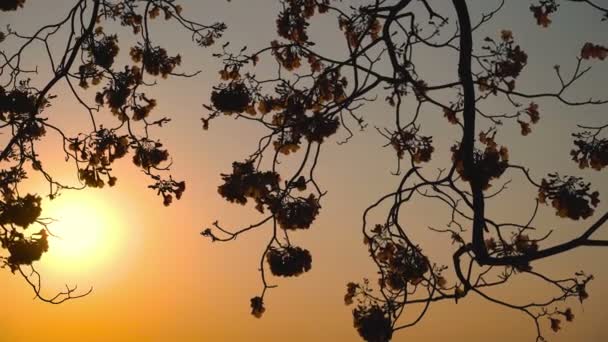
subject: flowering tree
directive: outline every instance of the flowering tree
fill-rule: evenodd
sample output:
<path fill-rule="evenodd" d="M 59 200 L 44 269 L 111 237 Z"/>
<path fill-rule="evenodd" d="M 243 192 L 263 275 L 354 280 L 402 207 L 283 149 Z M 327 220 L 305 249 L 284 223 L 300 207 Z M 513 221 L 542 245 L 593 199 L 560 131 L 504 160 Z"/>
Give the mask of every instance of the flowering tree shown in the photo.
<path fill-rule="evenodd" d="M 224 114 L 245 119 L 267 130 L 249 156 L 232 164 L 232 171 L 222 175 L 218 193 L 228 201 L 244 205 L 253 202 L 263 219 L 233 230 L 216 223 L 201 233 L 216 242 L 228 242 L 253 230 L 270 229 L 273 235 L 261 252 L 260 268 L 262 291 L 251 299 L 252 314 L 260 318 L 265 311 L 264 298 L 272 287 L 269 276 L 294 277 L 311 270 L 312 254 L 289 239 L 292 231 L 312 229 L 326 193 L 315 177 L 322 145 L 339 131 L 347 133 L 346 144 L 357 127 L 366 128 L 366 105 L 379 96 L 392 107 L 394 127 L 378 130 L 395 151 L 399 181 L 395 189 L 373 202 L 363 214 L 362 235 L 378 273 L 378 280 L 347 283 L 345 303 L 353 306 L 354 327 L 366 341 L 389 341 L 396 331 L 418 324 L 433 302 L 465 300 L 471 293 L 529 316 L 537 328 L 537 340 L 543 340 L 544 323 L 557 332 L 562 322 L 574 320 L 567 299 L 587 299 L 586 285 L 593 277 L 580 271 L 563 280 L 536 270 L 534 263 L 580 247 L 608 245 L 595 235 L 608 218 L 608 213 L 594 216 L 600 194 L 580 177 L 551 173 L 537 180 L 532 170 L 511 161 L 507 140 L 516 138 L 500 135 L 506 125 L 517 125 L 525 137 L 542 118 L 538 100 L 544 99 L 570 106 L 598 106 L 608 103 L 605 99 L 575 99 L 566 95 L 595 64 L 608 56 L 608 49 L 597 42 L 581 42 L 581 51 L 569 73 L 556 66 L 558 91 L 524 92 L 517 79 L 526 69 L 528 56 L 507 27 L 496 37 L 479 36 L 480 29 L 501 11 L 504 1 L 472 23 L 467 0 L 452 0 L 453 19 L 439 10 L 439 5 L 427 0 L 363 0 L 356 8 L 335 0 L 280 0 L 282 7 L 276 21 L 278 37 L 266 47 L 251 53 L 246 49 L 231 51 L 226 44 L 217 56 L 225 65 L 219 73 L 221 80 L 210 95 L 202 122 L 204 130 Z M 29 173 L 41 173 L 49 183 L 48 197 L 56 197 L 61 191 L 115 185 L 112 162 L 132 153 L 133 163 L 152 179 L 149 187 L 162 197 L 165 206 L 182 196 L 186 184 L 166 175 L 170 165 L 170 155 L 160 142 L 149 135 L 148 128 L 169 123 L 169 117 L 153 118 L 157 101 L 144 92 L 162 78 L 195 76 L 177 71 L 182 59 L 156 44 L 147 27 L 161 17 L 179 24 L 198 46 L 211 46 L 227 27 L 220 23 L 205 25 L 188 19 L 174 0 L 77 0 L 61 21 L 40 27 L 33 35 L 24 35 L 9 28 L 0 33 L 0 44 L 11 41 L 17 49 L 0 48 L 0 127 L 5 148 L 0 151 L 0 217 L 1 265 L 22 276 L 41 299 L 54 304 L 87 294 L 71 288 L 52 297 L 42 295 L 39 275 L 33 265 L 48 248 L 48 221 L 41 218 L 41 196 L 19 193 L 18 187 Z M 435 232 L 449 235 L 455 245 L 451 262 L 443 266 L 417 244 L 402 213 L 404 205 L 423 198 L 433 199 L 450 210 L 450 223 Z M 536 190 L 527 196 L 537 204 L 532 217 L 514 217 L 515 222 L 504 222 L 489 215 L 489 198 L 500 198 L 507 182 L 503 176 L 507 171 L 517 173 L 519 180 Z M 581 167 L 601 171 L 608 163 L 608 142 L 603 124 L 574 131 L 571 158 Z M 91 124 L 76 136 L 68 136 L 61 127 L 50 123 L 45 114 L 56 99 L 53 91 L 59 83 L 65 84 Z M 513 278 L 521 275 L 539 279 L 560 292 L 559 296 L 532 300 L 527 304 L 515 304 L 495 297 L 487 290 L 508 286 Z M 61 184 L 41 162 L 36 147 L 50 134 L 61 137 L 65 158 L 73 164 L 81 184 Z M 347 43 L 342 57 L 334 57 L 316 46 L 308 31 L 316 16 L 332 16 Z M 439 83 L 431 83 L 417 66 L 412 52 L 422 48 L 455 54 L 454 71 Z M 584 221 L 587 227 L 574 239 L 553 244 L 547 241 L 550 229 L 535 224 L 541 206 L 549 206 L 564 220 Z M 435 146 L 432 127 L 422 127 L 421 117 L 440 111 L 460 137 L 454 146 Z M 561 8 L 559 0 L 539 0 L 530 5 L 530 17 L 543 29 L 552 27 L 552 15 Z M 37 47 L 48 56 L 52 69 L 50 79 L 43 79 L 21 61 Z M 110 32 L 115 24 L 131 29 L 136 43 L 128 50 L 131 61 L 126 67 L 117 63 L 122 37 Z M 440 172 L 425 167 L 435 155 L 435 148 L 446 148 L 451 152 Z M 276 73 L 265 77 L 252 73 L 262 60 L 276 63 Z M 2 12 L 20 11 L 26 0 L 7 0 L 0 2 Z M 97 124 L 96 112 L 106 108 L 116 120 L 113 126 Z M 608 10 L 589 0 L 569 0 L 598 10 L 601 20 L 608 18 Z M 502 99 L 513 109 L 509 114 L 493 112 L 491 104 Z M 399 318 L 411 307 L 423 308 L 412 322 Z M 372 222 L 371 214 L 385 209 L 382 220 Z M 295 168 L 279 167 L 280 161 L 295 160 Z M 66 48 L 57 56 L 50 47 L 60 43 Z"/>
<path fill-rule="evenodd" d="M 0 32 L 0 44 L 13 43 L 17 48 L 10 52 L 0 45 L 0 125 L 4 147 L 0 152 L 0 241 L 4 255 L 0 255 L 0 265 L 24 277 L 40 299 L 54 304 L 85 295 L 91 292 L 77 293 L 74 286 L 52 297 L 42 295 L 40 276 L 32 264 L 48 250 L 49 220 L 41 218 L 41 197 L 36 194 L 19 194 L 18 185 L 31 173 L 41 173 L 49 183 L 48 196 L 52 199 L 62 191 L 115 185 L 118 178 L 112 171 L 113 162 L 132 152 L 132 162 L 152 180 L 149 187 L 162 196 L 165 205 L 170 205 L 174 197 L 179 200 L 185 189 L 185 183 L 163 175 L 169 170 L 170 158 L 162 143 L 149 135 L 148 128 L 155 126 L 161 127 L 170 121 L 168 117 L 154 118 L 151 114 L 157 103 L 155 99 L 146 96 L 145 89 L 156 84 L 155 79 L 163 79 L 171 76 L 188 77 L 195 76 L 176 71 L 181 62 L 180 55 L 172 55 L 156 43 L 148 28 L 156 20 L 176 21 L 190 35 L 194 43 L 203 47 L 211 46 L 226 28 L 224 24 L 203 25 L 188 19 L 182 15 L 182 8 L 171 0 L 136 1 L 132 0 L 77 0 L 61 21 L 40 27 L 33 35 L 24 35 L 9 28 Z M 56 98 L 53 93 L 59 84 L 65 84 L 86 115 L 90 116 L 90 127 L 82 127 L 83 132 L 75 136 L 68 136 L 61 127 L 50 123 L 46 115 Z M 53 134 L 62 138 L 64 159 L 73 163 L 80 183 L 76 185 L 62 184 L 54 179 L 51 171 L 41 163 L 37 149 L 45 136 Z M 131 65 L 117 65 L 116 61 L 119 51 L 119 36 L 106 32 L 104 27 L 118 25 L 130 28 L 137 43 L 130 48 Z M 52 67 L 50 79 L 42 79 L 36 70 L 30 70 L 22 64 L 27 55 L 46 52 Z M 116 118 L 114 125 L 105 127 L 97 122 L 95 113 L 106 107 Z M 0 11 L 5 12 L 19 11 L 25 4 L 25 0 L 9 0 L 0 2 Z M 66 48 L 58 55 L 53 53 L 51 47 L 60 45 Z M 95 85 L 97 90 L 92 96 L 84 90 Z"/>
<path fill-rule="evenodd" d="M 496 37 L 475 37 L 476 33 L 502 9 L 504 2 L 473 23 L 466 0 L 452 0 L 456 31 L 451 33 L 448 16 L 441 13 L 431 1 L 390 0 L 364 1 L 357 9 L 332 0 L 281 0 L 282 8 L 276 20 L 278 38 L 265 48 L 249 53 L 244 50 L 219 54 L 225 65 L 220 72 L 221 83 L 215 87 L 202 124 L 208 129 L 211 121 L 224 114 L 246 119 L 266 129 L 254 152 L 243 161 L 233 162 L 231 173 L 223 174 L 218 191 L 226 200 L 244 205 L 251 200 L 264 219 L 239 229 L 229 229 L 216 222 L 201 233 L 213 241 L 230 241 L 250 231 L 267 227 L 273 231 L 259 261 L 263 290 L 250 301 L 253 316 L 261 317 L 265 311 L 264 299 L 272 285 L 268 276 L 293 277 L 311 269 L 312 256 L 306 249 L 296 246 L 289 235 L 295 230 L 310 229 L 319 213 L 324 192 L 314 176 L 323 143 L 342 128 L 352 137 L 352 125 L 365 128 L 365 104 L 378 95 L 393 107 L 394 127 L 379 131 L 396 153 L 400 181 L 396 189 L 375 201 L 363 214 L 363 236 L 378 271 L 377 287 L 368 281 L 348 283 L 344 302 L 353 306 L 354 327 L 366 341 L 389 341 L 396 331 L 417 324 L 434 302 L 464 299 L 473 292 L 491 302 L 522 312 L 535 323 L 538 341 L 543 340 L 543 324 L 558 332 L 563 321 L 573 321 L 574 315 L 566 300 L 573 297 L 583 301 L 588 297 L 586 286 L 593 276 L 579 271 L 566 279 L 555 279 L 534 269 L 534 262 L 584 246 L 608 246 L 608 241 L 593 238 L 608 218 L 608 212 L 593 218 L 600 194 L 580 177 L 551 173 L 538 180 L 528 168 L 511 162 L 507 138 L 500 135 L 503 125 L 518 125 L 523 136 L 529 135 L 542 116 L 538 99 L 550 99 L 568 106 L 595 106 L 607 103 L 604 99 L 573 99 L 565 95 L 591 69 L 591 64 L 608 57 L 608 49 L 593 42 L 584 42 L 568 77 L 558 65 L 554 69 L 560 83 L 557 91 L 526 92 L 517 80 L 525 70 L 529 56 L 507 27 Z M 451 264 L 438 264 L 413 240 L 401 208 L 419 198 L 433 198 L 451 211 L 450 224 L 436 232 L 450 235 L 455 247 Z M 501 178 L 510 169 L 536 191 L 527 195 L 537 203 L 532 217 L 513 217 L 514 222 L 502 222 L 488 214 L 488 199 L 501 196 L 507 182 Z M 605 126 L 583 127 L 575 133 L 571 156 L 581 169 L 590 168 L 600 171 L 608 164 L 608 140 L 603 136 Z M 558 290 L 561 295 L 518 305 L 492 296 L 489 289 L 506 286 L 518 275 L 533 277 Z M 435 153 L 432 128 L 422 127 L 420 117 L 440 111 L 460 137 L 440 172 L 424 169 Z M 551 230 L 535 224 L 540 206 L 551 206 L 561 219 L 590 222 L 577 238 L 552 245 L 546 241 Z M 444 82 L 429 84 L 413 58 L 413 51 L 424 48 L 457 55 L 453 71 Z M 316 16 L 333 16 L 349 48 L 339 58 L 317 48 L 309 33 Z M 530 18 L 543 28 L 549 27 L 560 4 L 557 0 L 541 0 L 530 5 Z M 263 77 L 253 72 L 262 59 L 276 60 L 276 74 Z M 487 109 L 497 100 L 506 100 L 512 109 L 512 114 L 495 113 Z M 413 321 L 399 320 L 403 312 L 413 307 L 423 308 Z M 390 204 L 382 222 L 370 222 L 370 214 Z M 606 19 L 608 10 L 590 1 L 575 1 L 594 8 Z M 280 161 L 291 158 L 299 161 L 294 169 L 279 167 Z M 405 104 L 413 105 L 415 111 L 409 113 Z"/>

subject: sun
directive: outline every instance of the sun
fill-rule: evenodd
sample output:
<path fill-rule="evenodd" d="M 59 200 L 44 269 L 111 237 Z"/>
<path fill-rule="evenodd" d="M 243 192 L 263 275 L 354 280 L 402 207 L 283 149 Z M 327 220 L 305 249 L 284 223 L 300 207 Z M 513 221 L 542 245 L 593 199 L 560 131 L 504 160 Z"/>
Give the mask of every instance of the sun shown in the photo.
<path fill-rule="evenodd" d="M 120 223 L 116 208 L 110 203 L 104 202 L 93 194 L 85 191 L 76 191 L 78 192 L 67 193 L 45 204 L 42 216 L 55 220 L 47 227 L 52 235 L 49 239 L 49 251 L 43 255 L 42 261 L 46 268 L 62 273 L 87 273 L 91 270 L 106 267 L 115 259 L 120 247 L 124 230 Z"/>

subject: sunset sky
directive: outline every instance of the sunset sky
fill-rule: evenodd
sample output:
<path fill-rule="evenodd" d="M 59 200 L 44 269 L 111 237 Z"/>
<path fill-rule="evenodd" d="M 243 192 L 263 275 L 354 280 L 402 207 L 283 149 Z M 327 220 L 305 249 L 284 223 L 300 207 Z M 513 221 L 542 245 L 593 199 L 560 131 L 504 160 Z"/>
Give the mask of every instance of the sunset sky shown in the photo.
<path fill-rule="evenodd" d="M 260 293 L 259 259 L 272 230 L 267 225 L 226 244 L 214 243 L 199 234 L 216 220 L 228 227 L 245 226 L 260 218 L 250 202 L 245 206 L 229 203 L 217 194 L 221 173 L 229 173 L 233 161 L 242 161 L 255 150 L 261 130 L 250 122 L 226 116 L 213 121 L 208 131 L 203 130 L 200 118 L 207 113 L 202 104 L 208 104 L 212 86 L 219 84 L 220 62 L 210 56 L 227 41 L 235 51 L 246 44 L 251 51 L 264 47 L 276 37 L 276 15 L 281 8 L 277 0 L 179 0 L 186 16 L 203 23 L 223 21 L 229 28 L 218 44 L 204 50 L 191 42 L 189 32 L 161 20 L 152 24 L 152 38 L 170 52 L 182 54 L 181 71 L 203 70 L 197 77 L 162 80 L 147 92 L 159 102 L 154 115 L 171 117 L 172 121 L 162 129 L 154 128 L 151 133 L 162 141 L 173 157 L 172 176 L 187 181 L 185 196 L 167 208 L 148 186 L 149 181 L 127 156 L 115 164 L 117 186 L 64 192 L 57 200 L 44 199 L 42 216 L 58 219 L 48 228 L 62 239 L 51 238 L 49 251 L 36 266 L 43 276 L 43 291 L 49 295 L 75 283 L 82 292 L 94 287 L 90 296 L 54 306 L 32 298 L 34 294 L 21 277 L 0 269 L 0 302 L 4 310 L 0 325 L 0 341 L 360 341 L 352 320 L 351 307 L 343 305 L 347 282 L 368 278 L 375 282 L 377 269 L 370 258 L 361 233 L 362 211 L 379 197 L 393 190 L 401 179 L 391 174 L 396 168 L 395 152 L 373 127 L 390 127 L 393 113 L 381 97 L 359 112 L 370 125 L 346 144 L 336 144 L 347 135 L 342 129 L 325 144 L 316 173 L 320 186 L 329 193 L 323 198 L 321 212 L 311 229 L 291 235 L 298 244 L 312 251 L 312 271 L 295 278 L 272 278 L 270 283 L 280 285 L 265 297 L 266 312 L 260 320 L 250 314 L 249 300 Z M 582 45 L 588 41 L 606 45 L 607 22 L 588 7 L 564 3 L 554 18 L 554 24 L 546 30 L 536 25 L 527 1 L 509 1 L 495 19 L 473 35 L 477 44 L 486 36 L 497 37 L 501 29 L 512 29 L 515 40 L 529 55 L 528 67 L 517 83 L 524 90 L 554 90 L 559 86 L 552 67 L 558 63 L 566 74 L 571 72 Z M 509 144 L 510 156 L 517 164 L 526 165 L 537 179 L 553 171 L 584 176 L 601 195 L 596 217 L 608 210 L 608 182 L 604 173 L 579 169 L 569 156 L 576 124 L 605 125 L 608 106 L 568 108 L 553 101 L 541 100 L 541 119 L 529 136 L 521 137 L 517 123 L 506 123 L 497 139 Z M 491 304 L 472 294 L 461 301 L 435 303 L 420 324 L 396 333 L 393 341 L 533 341 L 536 335 L 533 322 L 521 313 Z M 574 299 L 569 302 L 577 318 L 555 334 L 545 325 L 545 337 L 551 342 L 608 340 L 608 269 L 605 262 L 607 254 L 598 247 L 574 250 L 533 266 L 559 279 L 582 269 L 596 276 L 587 289 L 591 297 L 582 305 Z M 426 253 L 439 262 L 448 264 L 456 248 L 448 236 L 430 232 L 427 227 L 442 227 L 449 221 L 449 210 L 428 199 L 403 207 L 408 228 Z M 74 2 L 30 0 L 17 12 L 0 12 L 0 26 L 30 34 L 43 24 L 56 22 Z M 528 218 L 533 211 L 536 192 L 525 183 L 520 174 L 512 172 L 502 176 L 514 181 L 502 198 L 488 203 L 488 210 L 498 218 Z M 88 125 L 88 117 L 63 84 L 53 92 L 59 96 L 45 112 L 50 121 L 74 135 Z M 446 122 L 442 113 L 428 111 L 422 119 L 427 133 L 433 135 L 437 152 L 426 168 L 432 171 L 449 163 L 450 148 L 460 137 L 460 132 Z M 457 56 L 422 48 L 415 57 L 421 75 L 431 83 L 457 81 Z M 344 57 L 345 41 L 335 18 L 320 17 L 309 30 L 318 51 Z M 65 162 L 59 138 L 48 135 L 38 147 L 44 165 L 64 182 L 78 183 L 72 164 Z M 571 98 L 607 98 L 608 61 L 594 61 L 592 71 L 567 95 Z M 493 293 L 516 303 L 549 295 L 547 285 L 517 279 Z M 594 218 L 582 222 L 556 219 L 553 208 L 543 206 L 538 223 L 555 228 L 553 243 L 577 236 Z M 31 81 L 39 85 L 48 82 L 49 64 L 42 46 L 38 45 L 23 63 L 40 71 Z M 123 37 L 118 65 L 128 62 L 130 32 L 116 25 L 107 25 L 104 31 Z M 42 177 L 33 174 L 20 191 L 47 194 L 48 185 Z M 498 1 L 472 0 L 467 3 L 474 19 L 494 7 Z M 455 20 L 451 2 L 436 0 L 436 7 Z M 484 108 L 497 112 L 510 110 L 505 103 L 489 101 Z M 94 114 L 102 122 L 117 122 L 107 110 Z M 268 56 L 255 73 L 274 70 Z M 0 49 L 11 51 L 15 44 L 8 39 Z M 88 91 L 85 97 L 93 104 L 95 91 Z M 608 238 L 608 226 L 597 237 Z M 343 0 L 354 5 L 369 1 Z M 56 52 L 65 48 L 59 39 Z M 401 319 L 413 318 L 416 309 Z M 455 284 L 456 278 L 450 274 L 448 281 Z"/>

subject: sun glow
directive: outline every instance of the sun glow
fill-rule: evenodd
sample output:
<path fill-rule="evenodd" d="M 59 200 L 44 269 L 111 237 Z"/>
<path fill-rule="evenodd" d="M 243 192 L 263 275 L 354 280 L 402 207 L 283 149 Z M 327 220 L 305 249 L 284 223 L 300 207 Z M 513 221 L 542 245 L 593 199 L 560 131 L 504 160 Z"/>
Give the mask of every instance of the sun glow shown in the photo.
<path fill-rule="evenodd" d="M 123 229 L 117 216 L 116 209 L 109 203 L 103 202 L 90 193 L 80 192 L 76 192 L 63 195 L 56 199 L 47 203 L 42 216 L 51 218 L 56 221 L 49 225 L 49 230 L 54 236 L 49 236 L 49 251 L 43 256 L 42 261 L 46 267 L 59 272 L 70 272 L 87 273 L 93 269 L 99 270 L 100 267 L 109 266 L 119 250 Z"/>

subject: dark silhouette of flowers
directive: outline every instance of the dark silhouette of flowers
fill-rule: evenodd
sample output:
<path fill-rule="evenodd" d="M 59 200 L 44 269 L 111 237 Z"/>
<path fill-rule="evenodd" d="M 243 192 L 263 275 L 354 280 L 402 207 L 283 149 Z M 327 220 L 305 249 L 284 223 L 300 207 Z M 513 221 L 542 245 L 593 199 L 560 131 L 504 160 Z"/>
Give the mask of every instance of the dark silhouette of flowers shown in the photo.
<path fill-rule="evenodd" d="M 480 132 L 480 142 L 486 145 L 486 148 L 482 151 L 475 149 L 473 157 L 474 167 L 473 172 L 467 172 L 464 168 L 464 162 L 460 148 L 456 145 L 452 147 L 452 159 L 456 166 L 456 170 L 461 176 L 463 180 L 468 181 L 474 179 L 481 184 L 482 189 L 486 190 L 491 186 L 490 181 L 498 178 L 504 173 L 508 166 L 509 156 L 508 149 L 502 145 L 499 149 L 494 139 L 497 131 Z"/>
<path fill-rule="evenodd" d="M 5 12 L 10 11 L 15 11 L 19 8 L 21 8 L 24 6 L 25 0 L 3 0 L 0 4 L 0 10 Z"/>
<path fill-rule="evenodd" d="M 0 204 L 2 211 L 0 214 L 0 225 L 10 224 L 14 224 L 24 228 L 26 228 L 37 220 L 41 213 L 41 198 L 36 195 L 28 194 L 26 196 L 13 198 L 10 197 L 6 198 L 6 202 Z"/>
<path fill-rule="evenodd" d="M 354 326 L 357 330 L 360 336 L 367 342 L 389 342 L 392 336 L 392 325 L 390 319 L 378 304 L 371 304 L 373 305 L 365 306 L 361 305 L 353 310 Z"/>
<path fill-rule="evenodd" d="M 308 229 L 315 219 L 318 214 L 320 207 L 318 201 L 314 195 L 310 194 L 307 198 L 291 198 L 277 205 L 272 206 L 271 209 L 276 214 L 276 218 L 281 228 L 289 230 L 298 229 Z"/>
<path fill-rule="evenodd" d="M 311 268 L 312 259 L 309 251 L 299 247 L 288 246 L 280 248 L 271 247 L 266 254 L 266 258 L 273 275 L 287 277 L 298 276 L 303 273 L 309 271 Z"/>
<path fill-rule="evenodd" d="M 7 248 L 10 254 L 7 260 L 7 262 L 13 273 L 18 269 L 20 265 L 30 265 L 35 261 L 40 260 L 42 254 L 48 251 L 47 231 L 43 229 L 38 232 L 39 233 L 33 234 L 31 238 L 26 238 L 23 234 L 19 233 L 12 234 L 11 238 L 2 241 L 2 247 Z"/>
<path fill-rule="evenodd" d="M 574 220 L 585 219 L 589 217 L 594 213 L 594 209 L 599 203 L 599 191 L 590 192 L 590 184 L 582 181 L 582 178 L 572 176 L 562 177 L 555 173 L 550 173 L 547 178 L 543 178 L 538 197 L 540 202 L 546 204 L 549 199 L 552 205 L 556 210 L 556 215 L 563 217 L 567 217 Z"/>
<path fill-rule="evenodd" d="M 588 132 L 581 133 L 574 133 L 573 136 L 575 137 L 574 144 L 577 147 L 571 151 L 572 159 L 578 163 L 580 168 L 582 169 L 591 167 L 596 170 L 601 170 L 608 165 L 608 140 L 604 139 L 598 139 L 595 134 Z"/>
<path fill-rule="evenodd" d="M 235 82 L 237 81 L 215 88 L 211 95 L 211 101 L 215 108 L 220 111 L 228 114 L 235 113 L 240 113 L 244 112 L 251 102 L 251 97 L 247 88 L 242 82 Z"/>
<path fill-rule="evenodd" d="M 235 161 L 232 165 L 233 170 L 232 174 L 221 174 L 224 183 L 218 187 L 218 193 L 228 201 L 238 203 L 243 205 L 247 203 L 247 198 L 253 199 L 257 204 L 256 208 L 262 212 L 263 210 L 263 205 L 268 203 L 271 198 L 271 193 L 278 191 L 280 176 L 275 172 L 268 171 L 261 172 L 254 169 L 252 160 L 241 163 Z"/>

